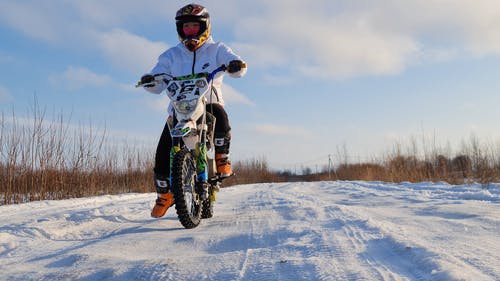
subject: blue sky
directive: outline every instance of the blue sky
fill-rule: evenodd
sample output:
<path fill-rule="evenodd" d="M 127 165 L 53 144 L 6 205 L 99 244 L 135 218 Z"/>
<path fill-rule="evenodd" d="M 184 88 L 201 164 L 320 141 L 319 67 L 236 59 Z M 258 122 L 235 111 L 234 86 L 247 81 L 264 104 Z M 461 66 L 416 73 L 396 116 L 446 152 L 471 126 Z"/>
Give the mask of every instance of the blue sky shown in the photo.
<path fill-rule="evenodd" d="M 457 146 L 472 135 L 485 142 L 498 143 L 500 136 L 497 123 L 500 118 L 500 97 L 499 93 L 500 60 L 500 2 L 487 0 L 414 0 L 398 1 L 384 0 L 276 1 L 256 0 L 250 1 L 200 1 L 211 13 L 214 39 L 230 46 L 247 61 L 249 68 L 247 75 L 240 79 L 225 78 L 224 93 L 233 130 L 232 157 L 236 160 L 265 157 L 271 166 L 278 169 L 295 169 L 299 166 L 319 166 L 328 164 L 328 155 L 336 155 L 345 147 L 353 161 L 366 159 L 383 154 L 397 142 L 407 144 L 414 138 L 425 137 L 444 145 L 448 143 Z M 7 113 L 14 109 L 19 117 L 32 105 L 35 92 L 40 104 L 56 111 L 64 110 L 74 123 L 90 121 L 98 126 L 105 126 L 111 134 L 155 145 L 163 127 L 167 100 L 165 96 L 157 96 L 133 87 L 137 79 L 152 68 L 159 54 L 178 42 L 173 18 L 176 10 L 189 2 L 160 0 L 140 1 L 113 0 L 101 1 L 30 0 L 20 1 L 0 0 L 0 110 Z"/>

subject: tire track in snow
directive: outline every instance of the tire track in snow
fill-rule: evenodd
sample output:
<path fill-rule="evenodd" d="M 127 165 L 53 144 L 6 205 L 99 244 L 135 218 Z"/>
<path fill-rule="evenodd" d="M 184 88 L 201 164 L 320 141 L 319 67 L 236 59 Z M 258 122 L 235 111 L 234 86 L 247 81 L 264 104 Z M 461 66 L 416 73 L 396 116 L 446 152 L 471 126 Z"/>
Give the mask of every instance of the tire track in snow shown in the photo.
<path fill-rule="evenodd" d="M 291 267 L 283 257 L 284 250 L 282 246 L 282 242 L 289 238 L 289 233 L 280 226 L 274 224 L 276 215 L 273 209 L 270 213 L 268 208 L 274 204 L 280 205 L 281 203 L 271 196 L 268 191 L 259 191 L 253 198 L 245 201 L 242 206 L 243 211 L 248 217 L 247 223 L 248 235 L 240 271 L 238 280 L 290 280 L 290 278 L 296 278 L 296 280 L 307 280 L 299 277 L 304 274 L 295 266 Z M 263 217 L 262 212 L 266 212 Z M 262 262 L 263 260 L 268 262 Z"/>
<path fill-rule="evenodd" d="M 385 236 L 380 230 L 368 225 L 366 221 L 344 212 L 341 207 L 323 199 L 316 194 L 322 190 L 307 191 L 307 183 L 304 188 L 281 188 L 277 198 L 285 198 L 290 197 L 290 204 L 296 203 L 298 198 L 301 206 L 294 206 L 288 209 L 282 208 L 285 217 L 289 219 L 293 218 L 306 221 L 309 225 L 309 235 L 315 237 L 314 243 L 309 243 L 316 246 L 307 250 L 304 254 L 305 259 L 312 259 L 316 256 L 328 257 L 329 264 L 317 264 L 317 276 L 321 280 L 430 280 L 430 275 L 413 268 L 411 256 L 405 253 L 405 247 L 398 244 Z M 351 195 L 356 192 L 355 185 L 349 191 Z M 384 248 L 383 252 L 374 250 L 376 246 Z M 310 205 L 310 210 L 316 210 L 315 214 L 306 212 Z M 401 261 L 393 265 L 394 261 Z M 384 256 L 389 256 L 379 261 Z"/>
<path fill-rule="evenodd" d="M 366 268 L 359 260 L 356 254 L 354 244 L 346 244 L 344 234 L 344 229 L 349 227 L 350 221 L 345 220 L 340 210 L 329 202 L 324 202 L 324 206 L 321 210 L 324 212 L 318 214 L 317 220 L 312 219 L 313 223 L 316 220 L 315 227 L 311 227 L 311 233 L 317 237 L 317 242 L 313 243 L 316 247 L 311 249 L 311 254 L 320 257 L 328 257 L 328 263 L 324 264 L 318 263 L 316 267 L 319 280 L 345 280 L 349 281 L 378 280 L 365 272 Z"/>
<path fill-rule="evenodd" d="M 313 268 L 312 280 L 362 280 L 351 275 L 346 265 L 341 245 L 332 239 L 333 235 L 337 232 L 344 226 L 344 222 L 331 214 L 330 209 L 331 202 L 318 202 L 317 197 L 309 193 L 307 184 L 297 183 L 282 186 L 268 193 L 273 194 L 273 201 L 282 203 L 272 206 L 289 224 L 288 232 L 300 234 L 296 237 L 293 237 L 287 241 L 289 247 L 289 251 L 295 253 L 295 262 L 307 264 Z M 302 227 L 296 227 L 302 224 Z"/>
<path fill-rule="evenodd" d="M 473 194 L 482 193 L 477 187 L 458 187 L 446 185 L 422 184 L 385 184 L 373 182 L 348 182 L 349 188 L 365 194 L 364 196 L 357 196 L 357 200 L 345 199 L 339 205 L 347 217 L 352 217 L 360 220 L 361 224 L 356 228 L 350 229 L 354 233 L 362 233 L 369 229 L 375 230 L 381 238 L 366 239 L 362 237 L 358 237 L 362 244 L 366 240 L 366 251 L 359 254 L 379 272 L 384 280 L 395 280 L 392 273 L 396 272 L 403 278 L 411 280 L 497 280 L 495 270 L 491 267 L 495 262 L 484 263 L 491 255 L 491 247 L 484 251 L 484 246 L 492 241 L 488 238 L 495 223 L 495 217 L 487 213 L 481 227 L 486 226 L 486 232 L 478 237 L 486 237 L 485 241 L 467 246 L 467 250 L 462 249 L 462 243 L 458 244 L 453 239 L 445 238 L 455 231 L 462 232 L 467 229 L 467 221 L 472 220 L 478 224 L 480 211 L 464 211 L 461 206 L 464 202 L 461 196 L 456 196 L 464 189 Z M 481 256 L 480 263 L 475 263 L 468 259 L 461 258 L 467 251 L 473 251 L 475 256 Z M 486 197 L 487 201 L 467 202 L 468 205 L 482 207 L 495 199 Z M 420 234 L 421 229 L 425 229 L 426 239 L 410 234 L 413 230 Z M 388 216 L 388 212 L 394 212 L 393 206 L 399 208 L 401 214 L 395 213 Z M 345 185 L 341 182 L 335 182 L 334 185 Z M 441 243 L 431 243 L 435 239 Z M 450 241 L 442 245 L 441 241 Z M 454 243 L 456 247 L 448 248 Z M 434 231 L 434 235 L 428 235 Z M 337 190 L 336 186 L 332 188 Z"/>
<path fill-rule="evenodd" d="M 418 262 L 410 253 L 413 249 L 407 247 L 389 237 L 380 229 L 373 226 L 365 219 L 357 216 L 348 211 L 349 205 L 340 204 L 330 209 L 332 217 L 342 221 L 344 225 L 342 232 L 337 234 L 334 238 L 341 245 L 347 263 L 352 265 L 357 264 L 358 270 L 350 274 L 349 280 L 416 280 L 421 281 L 428 280 L 432 280 L 431 270 L 427 270 L 432 267 L 437 268 L 436 264 L 427 264 L 422 267 L 426 272 L 419 269 Z M 349 194 L 349 198 L 354 196 L 357 200 L 367 196 L 372 197 L 372 193 L 366 191 L 363 187 L 348 183 L 349 188 L 344 191 Z"/>
<path fill-rule="evenodd" d="M 497 205 L 485 206 L 480 202 L 451 202 L 458 208 L 451 208 L 450 202 L 443 202 L 439 196 L 429 201 L 428 197 L 433 196 L 431 188 L 425 188 L 425 194 L 415 194 L 412 189 L 383 183 L 363 184 L 352 182 L 326 182 L 322 183 L 288 183 L 251 185 L 225 189 L 221 192 L 215 207 L 215 217 L 206 220 L 196 229 L 184 230 L 178 221 L 174 211 L 169 211 L 166 217 L 159 220 L 149 219 L 149 212 L 155 195 L 108 196 L 58 202 L 31 203 L 23 206 L 6 207 L 1 222 L 8 227 L 0 231 L 0 252 L 6 255 L 1 261 L 3 267 L 1 272 L 13 280 L 264 280 L 351 280 L 497 280 L 496 242 L 493 238 L 498 227 Z M 455 233 L 469 224 L 471 233 L 486 237 L 488 243 L 475 243 L 484 251 L 479 254 L 469 252 L 468 241 Z M 450 237 L 455 238 L 453 254 L 446 249 Z M 432 240 L 421 243 L 420 234 Z M 480 212 L 469 212 L 465 207 L 473 209 L 482 208 Z M 446 236 L 435 236 L 436 231 L 443 231 Z M 453 224 L 438 225 L 451 219 Z M 489 223 L 481 222 L 482 213 Z M 398 217 L 390 212 L 403 212 Z M 430 229 L 419 230 L 422 225 Z M 454 210 L 462 210 L 459 216 Z M 13 219 L 4 214 L 11 213 Z M 470 268 L 475 264 L 475 271 Z"/>

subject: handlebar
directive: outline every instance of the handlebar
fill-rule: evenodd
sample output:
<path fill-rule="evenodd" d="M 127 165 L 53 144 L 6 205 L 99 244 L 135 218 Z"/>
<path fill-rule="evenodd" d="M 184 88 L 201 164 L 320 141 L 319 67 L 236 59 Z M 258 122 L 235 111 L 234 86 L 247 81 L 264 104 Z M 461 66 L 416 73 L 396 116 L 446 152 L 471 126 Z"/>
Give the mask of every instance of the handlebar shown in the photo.
<path fill-rule="evenodd" d="M 209 74 L 207 78 L 207 82 L 210 82 L 214 77 L 217 73 L 224 71 L 226 71 L 227 67 L 223 64 L 222 65 Z"/>
<path fill-rule="evenodd" d="M 205 77 L 209 83 L 211 82 L 217 73 L 221 72 L 226 71 L 227 67 L 224 64 L 219 67 L 213 71 L 209 73 L 207 72 L 198 73 L 189 75 L 181 76 L 174 77 L 174 76 L 164 73 L 154 74 L 153 77 L 155 78 L 154 81 L 147 83 L 142 83 L 140 80 L 135 86 L 136 88 L 141 87 L 153 86 L 159 82 L 163 82 L 167 85 L 170 81 L 177 80 L 182 80 L 200 78 Z"/>

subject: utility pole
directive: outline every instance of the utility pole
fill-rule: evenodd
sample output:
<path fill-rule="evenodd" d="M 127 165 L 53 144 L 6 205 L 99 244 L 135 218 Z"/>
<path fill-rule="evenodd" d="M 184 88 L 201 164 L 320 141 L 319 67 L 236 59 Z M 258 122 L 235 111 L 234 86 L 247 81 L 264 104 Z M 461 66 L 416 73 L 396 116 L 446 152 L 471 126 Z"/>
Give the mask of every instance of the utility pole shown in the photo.
<path fill-rule="evenodd" d="M 332 179 L 331 174 L 333 166 L 332 156 L 330 153 L 328 156 L 328 170 L 329 180 L 331 180 Z"/>

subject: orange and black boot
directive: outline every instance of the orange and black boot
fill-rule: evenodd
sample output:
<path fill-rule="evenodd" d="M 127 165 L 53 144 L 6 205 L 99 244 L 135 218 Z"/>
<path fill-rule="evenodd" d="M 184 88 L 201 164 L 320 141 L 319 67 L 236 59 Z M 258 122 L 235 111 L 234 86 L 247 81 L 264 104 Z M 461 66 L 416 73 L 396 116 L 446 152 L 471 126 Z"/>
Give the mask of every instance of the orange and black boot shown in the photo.
<path fill-rule="evenodd" d="M 222 178 L 226 178 L 233 175 L 231 164 L 229 160 L 229 153 L 230 147 L 231 135 L 230 131 L 221 134 L 216 132 L 215 133 L 214 141 L 215 147 L 215 158 L 217 174 Z"/>
<path fill-rule="evenodd" d="M 215 156 L 216 166 L 217 172 L 220 176 L 221 178 L 225 178 L 230 176 L 233 175 L 231 164 L 229 160 L 228 154 L 220 153 L 216 153 Z"/>
<path fill-rule="evenodd" d="M 170 190 L 170 187 L 168 179 L 157 177 L 155 179 L 155 184 L 158 196 L 155 202 L 155 206 L 153 208 L 151 212 L 151 216 L 155 218 L 159 218 L 165 215 L 166 211 L 174 204 L 174 199 L 173 194 Z"/>

